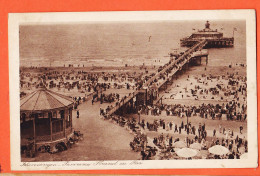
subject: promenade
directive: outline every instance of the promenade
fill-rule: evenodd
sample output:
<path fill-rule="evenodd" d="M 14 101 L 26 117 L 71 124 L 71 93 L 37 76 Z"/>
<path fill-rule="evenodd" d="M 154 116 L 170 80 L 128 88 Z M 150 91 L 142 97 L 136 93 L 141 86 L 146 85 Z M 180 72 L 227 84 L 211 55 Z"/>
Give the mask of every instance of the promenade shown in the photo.
<path fill-rule="evenodd" d="M 99 116 L 99 111 L 100 107 L 107 106 L 106 104 L 100 105 L 100 102 L 97 102 L 92 105 L 90 100 L 78 106 L 80 114 L 80 118 L 77 118 L 76 111 L 73 111 L 73 125 L 74 129 L 78 130 L 84 134 L 84 139 L 80 141 L 74 145 L 68 150 L 54 154 L 44 153 L 39 154 L 36 158 L 24 158 L 24 161 L 81 161 L 104 160 L 136 160 L 140 159 L 140 154 L 130 150 L 129 144 L 132 140 L 134 135 L 130 133 L 126 129 L 119 126 L 109 121 L 102 120 Z"/>

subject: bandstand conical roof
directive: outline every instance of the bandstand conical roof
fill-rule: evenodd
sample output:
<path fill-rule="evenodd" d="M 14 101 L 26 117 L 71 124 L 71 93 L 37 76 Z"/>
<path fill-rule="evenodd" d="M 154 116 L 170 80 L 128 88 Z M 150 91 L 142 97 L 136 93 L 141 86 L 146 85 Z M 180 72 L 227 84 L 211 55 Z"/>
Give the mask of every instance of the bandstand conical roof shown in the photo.
<path fill-rule="evenodd" d="M 69 97 L 68 97 L 64 95 L 48 90 L 46 88 L 42 88 L 42 89 L 37 90 L 21 99 L 20 102 L 20 111 L 41 111 L 55 109 L 66 107 L 74 103 L 73 102 Z"/>

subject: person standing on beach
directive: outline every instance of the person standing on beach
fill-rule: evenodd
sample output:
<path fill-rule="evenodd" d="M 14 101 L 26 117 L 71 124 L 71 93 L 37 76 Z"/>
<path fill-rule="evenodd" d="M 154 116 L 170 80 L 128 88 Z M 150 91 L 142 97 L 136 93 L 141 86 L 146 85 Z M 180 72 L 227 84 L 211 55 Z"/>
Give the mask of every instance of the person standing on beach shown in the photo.
<path fill-rule="evenodd" d="M 170 129 L 171 130 L 172 130 L 172 126 L 173 126 L 172 122 L 169 123 Z"/>
<path fill-rule="evenodd" d="M 240 134 L 242 134 L 243 127 L 244 126 L 240 125 Z"/>
<path fill-rule="evenodd" d="M 163 120 L 163 124 L 161 125 L 163 125 L 163 129 L 165 129 L 165 122 Z"/>
<path fill-rule="evenodd" d="M 217 136 L 216 135 L 216 130 L 214 128 L 213 133 L 213 137 Z"/>
<path fill-rule="evenodd" d="M 178 132 L 178 128 L 176 123 L 175 126 L 174 134 L 176 132 Z M 181 129 L 181 128 L 180 127 L 180 129 Z"/>
<path fill-rule="evenodd" d="M 77 110 L 77 118 L 79 118 L 79 110 Z"/>
<path fill-rule="evenodd" d="M 221 133 L 222 129 L 222 125 L 220 123 L 219 125 L 219 133 Z"/>
<path fill-rule="evenodd" d="M 103 113 L 103 109 L 101 107 L 100 109 L 100 115 L 104 114 Z"/>

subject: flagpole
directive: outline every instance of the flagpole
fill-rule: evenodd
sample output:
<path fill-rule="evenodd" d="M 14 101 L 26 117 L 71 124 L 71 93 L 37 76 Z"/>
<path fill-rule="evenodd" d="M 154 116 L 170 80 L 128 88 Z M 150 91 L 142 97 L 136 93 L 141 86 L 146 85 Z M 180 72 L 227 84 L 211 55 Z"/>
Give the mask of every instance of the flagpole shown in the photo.
<path fill-rule="evenodd" d="M 237 29 L 235 28 L 233 28 L 233 37 L 234 39 L 234 34 Z"/>

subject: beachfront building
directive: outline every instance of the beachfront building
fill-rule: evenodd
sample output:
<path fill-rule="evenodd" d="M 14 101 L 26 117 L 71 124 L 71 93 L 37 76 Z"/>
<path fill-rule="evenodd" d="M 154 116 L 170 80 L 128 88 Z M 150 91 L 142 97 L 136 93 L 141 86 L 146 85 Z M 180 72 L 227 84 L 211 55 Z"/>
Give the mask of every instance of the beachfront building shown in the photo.
<path fill-rule="evenodd" d="M 69 140 L 73 135 L 72 124 L 72 118 L 73 102 L 70 98 L 60 94 L 50 91 L 45 88 L 41 88 L 26 96 L 20 100 L 20 120 L 21 142 L 21 152 L 23 152 L 23 149 L 27 151 L 38 151 L 44 148 L 45 150 L 47 145 L 50 151 L 51 149 L 56 147 L 57 149 L 57 144 L 66 147 Z"/>

